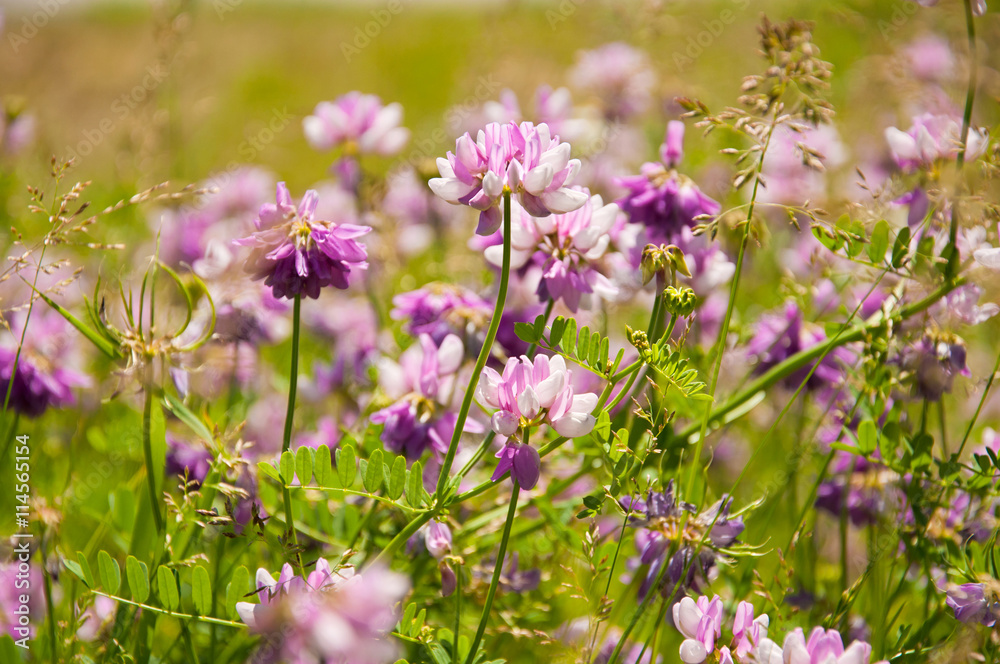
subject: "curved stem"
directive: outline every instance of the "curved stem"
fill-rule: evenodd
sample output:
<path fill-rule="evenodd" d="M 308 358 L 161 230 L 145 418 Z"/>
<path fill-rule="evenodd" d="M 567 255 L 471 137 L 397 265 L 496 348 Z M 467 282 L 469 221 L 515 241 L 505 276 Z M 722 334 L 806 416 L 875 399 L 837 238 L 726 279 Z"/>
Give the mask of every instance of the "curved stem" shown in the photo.
<path fill-rule="evenodd" d="M 453 434 L 440 473 L 435 494 L 436 500 L 440 503 L 444 493 L 457 449 L 465 424 L 479 378 L 485 366 L 494 344 L 505 305 L 509 280 L 511 257 L 511 194 L 509 190 L 503 192 L 503 254 L 500 285 L 492 317 L 483 346 L 480 352 L 456 420 Z"/>
<path fill-rule="evenodd" d="M 971 118 L 975 97 L 978 75 L 978 61 L 972 0 L 964 0 L 969 56 L 969 76 L 960 139 L 961 145 L 957 158 L 957 169 L 960 173 L 964 167 L 968 146 L 968 137 L 971 125 Z M 957 204 L 952 206 L 949 234 L 949 254 L 945 274 L 948 279 L 953 278 L 957 271 L 959 260 L 959 253 L 957 247 L 958 214 L 956 210 Z"/>
<path fill-rule="evenodd" d="M 471 664 L 474 660 L 486 628 L 502 570 L 505 555 L 513 522 L 516 512 L 520 489 L 517 479 L 513 479 L 513 490 L 495 567 L 478 628 L 470 649 L 466 664 Z"/>

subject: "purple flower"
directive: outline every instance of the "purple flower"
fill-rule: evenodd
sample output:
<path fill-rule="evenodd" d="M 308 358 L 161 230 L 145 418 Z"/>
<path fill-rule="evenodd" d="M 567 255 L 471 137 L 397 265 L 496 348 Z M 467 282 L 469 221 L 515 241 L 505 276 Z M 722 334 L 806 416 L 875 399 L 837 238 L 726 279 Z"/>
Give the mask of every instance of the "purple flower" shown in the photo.
<path fill-rule="evenodd" d="M 399 152 L 409 140 L 409 130 L 401 127 L 402 109 L 400 104 L 394 103 L 384 106 L 378 96 L 352 91 L 331 102 L 326 101 L 318 103 L 313 114 L 303 119 L 303 128 L 307 140 L 314 149 L 324 151 L 343 145 L 347 154 L 376 154 L 388 157 Z"/>
<path fill-rule="evenodd" d="M 716 215 L 721 209 L 720 204 L 708 197 L 689 178 L 674 171 L 672 161 L 681 157 L 682 127 L 672 124 L 668 128 L 665 140 L 660 149 L 661 157 L 670 161 L 672 165 L 656 162 L 648 162 L 642 165 L 640 175 L 615 178 L 615 184 L 627 190 L 627 194 L 616 202 L 629 217 L 631 222 L 645 224 L 651 243 L 672 242 L 684 227 L 691 227 L 697 223 L 695 219 L 701 215 Z"/>
<path fill-rule="evenodd" d="M 311 664 L 319 661 L 349 661 L 353 664 L 386 664 L 395 660 L 399 650 L 388 634 L 399 619 L 398 605 L 410 587 L 405 577 L 379 567 L 368 568 L 362 576 L 349 567 L 333 571 L 324 559 L 320 559 L 307 579 L 295 576 L 287 563 L 276 582 L 265 569 L 258 569 L 257 579 L 259 603 L 238 602 L 236 606 L 238 614 L 251 631 L 263 635 L 264 641 L 256 659 L 269 663 Z"/>
<path fill-rule="evenodd" d="M 903 51 L 911 71 L 917 78 L 929 81 L 945 81 L 950 79 L 955 67 L 955 59 L 948 41 L 936 35 L 930 34 L 918 38 L 908 44 Z"/>
<path fill-rule="evenodd" d="M 605 115 L 610 119 L 627 119 L 645 111 L 652 101 L 652 91 L 657 79 L 645 53 L 625 43 L 612 42 L 590 51 L 581 51 L 578 55 L 576 64 L 569 74 L 570 79 L 575 86 L 591 93 L 605 105 Z"/>
<path fill-rule="evenodd" d="M 766 638 L 769 624 L 769 618 L 765 613 L 755 619 L 753 605 L 748 602 L 740 601 L 734 617 L 733 630 L 734 643 L 733 650 L 737 660 L 741 661 L 762 644 Z"/>
<path fill-rule="evenodd" d="M 209 450 L 191 445 L 167 432 L 166 437 L 167 450 L 165 471 L 168 476 L 179 476 L 183 477 L 186 473 L 189 479 L 195 481 L 200 485 L 204 481 L 210 470 L 213 457 Z"/>
<path fill-rule="evenodd" d="M 685 638 L 679 648 L 680 660 L 686 664 L 699 664 L 707 659 L 709 654 L 715 652 L 715 640 L 721 636 L 721 628 L 723 617 L 723 608 L 721 599 L 716 595 L 710 600 L 705 596 L 701 596 L 696 601 L 689 597 L 684 597 L 672 607 L 674 625 Z"/>
<path fill-rule="evenodd" d="M 417 290 L 398 295 L 393 298 L 394 309 L 389 313 L 393 319 L 407 321 L 405 328 L 410 334 L 417 335 L 427 334 L 439 345 L 450 333 L 462 338 L 467 338 L 486 328 L 492 313 L 492 306 L 485 300 L 473 292 L 462 287 L 443 283 L 431 283 Z"/>
<path fill-rule="evenodd" d="M 767 314 L 759 319 L 754 337 L 748 344 L 747 349 L 750 356 L 756 360 L 755 373 L 763 373 L 800 352 L 826 340 L 826 334 L 817 326 L 806 323 L 802 312 L 794 302 L 788 301 L 783 314 Z M 853 352 L 843 347 L 838 347 L 828 353 L 813 372 L 812 365 L 804 367 L 787 377 L 783 382 L 790 389 L 796 389 L 812 370 L 806 388 L 813 390 L 838 390 L 845 379 L 845 367 L 853 364 L 855 358 Z"/>
<path fill-rule="evenodd" d="M 948 115 L 923 114 L 914 118 L 912 127 L 906 133 L 892 126 L 885 130 L 885 137 L 896 164 L 904 171 L 912 171 L 921 168 L 929 168 L 938 160 L 955 160 L 961 148 L 962 138 L 961 133 L 962 123 L 957 119 Z M 984 152 L 988 142 L 988 136 L 985 130 L 977 130 L 970 128 L 967 139 L 968 143 L 965 155 L 966 161 L 971 161 Z"/>
<path fill-rule="evenodd" d="M 602 198 L 597 195 L 588 198 L 583 206 L 572 212 L 541 217 L 533 217 L 517 204 L 512 205 L 511 269 L 519 269 L 533 259 L 542 265 L 543 273 L 537 292 L 541 301 L 562 300 L 571 311 L 577 312 L 582 298 L 594 292 L 607 300 L 614 298 L 619 290 L 594 266 L 607 252 L 611 240 L 609 232 L 619 212 L 617 204 L 604 205 Z M 502 245 L 493 245 L 484 251 L 486 259 L 495 266 L 502 266 Z"/>
<path fill-rule="evenodd" d="M 25 317 L 22 312 L 8 314 L 9 332 L 0 346 L 0 405 L 7 399 L 9 409 L 32 418 L 39 417 L 50 407 L 61 408 L 75 403 L 73 389 L 91 384 L 89 378 L 74 369 L 77 338 L 69 324 L 57 312 L 46 309 L 33 313 L 19 357 L 16 343 L 23 337 Z"/>
<path fill-rule="evenodd" d="M 475 141 L 468 132 L 457 140 L 455 152 L 436 160 L 441 177 L 431 179 L 428 184 L 437 196 L 451 203 L 469 205 L 481 212 L 476 234 L 489 235 L 496 231 L 502 223 L 501 199 L 505 190 L 515 194 L 526 210 L 534 216 L 565 213 L 579 208 L 587 201 L 586 193 L 569 188 L 581 165 L 578 159 L 570 159 L 570 145 L 551 135 L 547 125 L 524 122 L 519 125 L 491 123 L 480 131 Z"/>
<path fill-rule="evenodd" d="M 35 140 L 36 132 L 36 119 L 33 113 L 23 112 L 12 117 L 5 117 L 5 113 L 0 108 L 0 151 L 9 156 L 15 156 L 21 153 Z"/>
<path fill-rule="evenodd" d="M 954 335 L 946 333 L 928 333 L 904 352 L 901 359 L 903 366 L 912 373 L 912 388 L 915 397 L 932 401 L 938 401 L 944 393 L 951 391 L 955 375 L 967 376 L 972 375 L 966 363 L 967 353 L 964 343 Z"/>
<path fill-rule="evenodd" d="M 384 361 L 380 368 L 380 378 L 383 388 L 390 397 L 397 399 L 395 403 L 372 414 L 370 418 L 372 422 L 384 425 L 381 438 L 387 449 L 410 460 L 418 460 L 429 448 L 437 456 L 446 452 L 457 421 L 457 415 L 451 407 L 455 392 L 456 375 L 464 359 L 463 343 L 456 336 L 448 335 L 438 348 L 429 335 L 420 335 L 419 344 L 411 347 L 400 359 L 400 365 Z M 466 420 L 464 431 L 471 433 L 481 433 L 484 429 L 480 423 L 471 418 Z"/>
<path fill-rule="evenodd" d="M 872 648 L 868 643 L 861 641 L 854 641 L 845 650 L 840 634 L 835 630 L 825 630 L 821 627 L 816 627 L 811 633 L 807 642 L 801 627 L 786 635 L 783 647 L 784 664 L 815 664 L 821 662 L 825 664 L 869 664 Z"/>
<path fill-rule="evenodd" d="M 0 563 L 0 634 L 9 634 L 15 641 L 34 638 L 35 632 L 34 621 L 42 619 L 46 611 L 45 595 L 42 591 L 43 581 L 39 566 L 42 562 L 38 560 L 27 564 L 29 567 L 26 574 L 18 568 L 22 563 L 16 560 Z M 28 596 L 27 606 L 29 622 L 22 624 L 15 610 L 23 604 L 20 599 L 23 594 Z M 17 588 L 17 582 L 19 578 L 29 584 L 26 588 Z"/>
<path fill-rule="evenodd" d="M 318 194 L 313 190 L 308 190 L 296 210 L 286 185 L 282 182 L 277 185 L 276 204 L 263 204 L 255 221 L 257 232 L 248 237 L 235 241 L 238 245 L 252 247 L 246 269 L 257 279 L 264 279 L 266 285 L 271 287 L 276 298 L 291 298 L 303 295 L 314 299 L 319 297 L 321 287 L 330 286 L 346 290 L 351 269 L 367 269 L 367 251 L 355 239 L 371 231 L 371 227 L 312 219 L 318 203 Z"/>
<path fill-rule="evenodd" d="M 435 558 L 439 560 L 452 551 L 452 535 L 450 530 L 446 523 L 436 520 L 432 520 L 427 526 L 424 535 L 424 543 L 429 553 Z"/>
<path fill-rule="evenodd" d="M 883 465 L 843 451 L 837 451 L 833 460 L 829 479 L 821 483 L 817 490 L 815 506 L 838 517 L 845 509 L 851 522 L 858 526 L 874 524 L 901 505 L 901 497 L 895 488 L 900 476 Z"/>
<path fill-rule="evenodd" d="M 946 605 L 954 610 L 956 620 L 966 623 L 977 622 L 991 628 L 996 622 L 996 616 L 1000 614 L 1000 602 L 996 601 L 991 603 L 986 599 L 985 585 L 981 583 L 967 583 L 952 588 L 947 591 Z"/>

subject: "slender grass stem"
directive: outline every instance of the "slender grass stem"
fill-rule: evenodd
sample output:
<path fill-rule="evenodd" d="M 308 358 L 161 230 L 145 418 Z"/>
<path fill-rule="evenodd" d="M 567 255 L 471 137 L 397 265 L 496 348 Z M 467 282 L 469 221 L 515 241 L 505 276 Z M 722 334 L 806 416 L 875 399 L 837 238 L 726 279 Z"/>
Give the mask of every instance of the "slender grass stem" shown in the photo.
<path fill-rule="evenodd" d="M 440 503 L 444 495 L 457 449 L 473 399 L 474 392 L 494 344 L 506 302 L 510 271 L 511 257 L 511 192 L 505 188 L 503 195 L 503 242 L 501 275 L 498 293 L 491 321 L 457 417 L 453 434 L 438 479 L 435 495 L 437 502 Z"/>
<path fill-rule="evenodd" d="M 478 628 L 470 649 L 466 664 L 472 664 L 475 659 L 477 651 L 486 629 L 502 571 L 503 563 L 516 510 L 520 491 L 520 487 L 516 479 L 512 479 L 513 483 L 513 488 L 508 512 L 493 574 Z"/>
<path fill-rule="evenodd" d="M 151 381 L 147 381 L 144 391 L 144 403 L 142 421 L 142 438 L 144 458 L 147 477 L 147 484 L 152 511 L 157 533 L 162 535 L 164 531 L 164 524 L 163 517 L 160 511 L 158 494 L 156 487 L 156 476 L 152 451 L 151 434 L 151 419 L 153 395 Z"/>
<path fill-rule="evenodd" d="M 292 349 L 288 398 L 283 438 L 282 453 L 288 451 L 291 443 L 297 387 L 298 361 L 301 323 L 301 295 L 296 295 L 294 299 L 293 312 L 293 322 Z M 291 493 L 288 487 L 283 487 L 283 497 L 285 518 L 292 542 L 298 548 L 298 540 L 292 508 Z M 303 569 L 301 553 L 296 550 L 296 557 L 299 569 Z"/>

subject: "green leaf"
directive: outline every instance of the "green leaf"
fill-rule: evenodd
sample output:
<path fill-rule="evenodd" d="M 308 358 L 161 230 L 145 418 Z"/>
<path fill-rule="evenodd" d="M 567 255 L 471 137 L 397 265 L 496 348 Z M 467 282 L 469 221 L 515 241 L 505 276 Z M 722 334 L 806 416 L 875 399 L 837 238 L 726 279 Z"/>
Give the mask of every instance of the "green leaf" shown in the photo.
<path fill-rule="evenodd" d="M 116 594 L 120 586 L 121 580 L 120 568 L 118 564 L 106 551 L 102 550 L 98 554 L 99 571 L 103 588 L 110 594 Z"/>
<path fill-rule="evenodd" d="M 298 448 L 295 457 L 295 473 L 298 478 L 300 485 L 305 486 L 310 484 L 312 480 L 313 470 L 313 452 L 311 448 L 303 445 Z"/>
<path fill-rule="evenodd" d="M 584 326 L 579 333 L 577 348 L 575 355 L 581 359 L 585 359 L 589 353 L 591 332 L 587 326 Z"/>
<path fill-rule="evenodd" d="M 387 496 L 393 500 L 398 500 L 403 494 L 406 477 L 406 463 L 405 458 L 401 456 L 397 456 L 393 463 L 390 473 L 390 477 L 387 492 Z"/>
<path fill-rule="evenodd" d="M 375 493 L 381 488 L 384 478 L 383 462 L 382 459 L 383 455 L 381 450 L 374 450 L 369 459 L 367 468 L 363 478 L 363 484 L 366 490 L 370 493 Z"/>
<path fill-rule="evenodd" d="M 423 503 L 423 496 L 424 492 L 422 474 L 422 468 L 421 464 L 418 460 L 411 467 L 408 473 L 406 488 L 406 497 L 407 501 L 412 507 L 417 508 L 421 507 Z"/>
<path fill-rule="evenodd" d="M 813 225 L 812 228 L 813 235 L 827 248 L 831 251 L 836 252 L 842 246 L 843 242 L 842 238 L 837 234 L 822 226 L 817 225 Z"/>
<path fill-rule="evenodd" d="M 161 565 L 157 570 L 157 595 L 162 606 L 170 611 L 176 611 L 179 607 L 180 601 L 176 578 L 172 570 L 165 566 Z"/>
<path fill-rule="evenodd" d="M 63 562 L 64 567 L 80 579 L 86 583 L 86 580 L 82 569 L 79 563 L 76 561 L 68 559 L 64 559 Z"/>
<path fill-rule="evenodd" d="M 325 444 L 320 446 L 315 450 L 313 471 L 319 486 L 327 487 L 332 485 L 334 478 L 331 460 L 331 455 L 329 447 Z"/>
<path fill-rule="evenodd" d="M 103 353 L 111 359 L 117 359 L 122 357 L 119 347 L 114 344 L 102 335 L 86 325 L 67 310 L 53 300 L 44 293 L 36 289 L 29 282 L 28 286 L 51 307 L 61 315 L 99 349 Z"/>
<path fill-rule="evenodd" d="M 879 220 L 875 225 L 870 239 L 870 243 L 868 247 L 868 253 L 871 263 L 880 264 L 884 261 L 886 252 L 888 248 L 889 228 L 888 222 L 884 220 Z"/>
<path fill-rule="evenodd" d="M 337 454 L 337 469 L 342 488 L 350 488 L 353 484 L 357 473 L 356 458 L 355 452 L 352 446 L 348 445 L 339 450 Z"/>
<path fill-rule="evenodd" d="M 208 572 L 204 566 L 198 566 L 194 568 L 192 583 L 192 596 L 197 613 L 203 616 L 211 615 L 212 594 L 211 583 Z"/>
<path fill-rule="evenodd" d="M 860 451 L 866 456 L 871 454 L 876 450 L 878 441 L 878 436 L 875 424 L 872 420 L 865 420 L 858 426 L 858 442 Z"/>
<path fill-rule="evenodd" d="M 95 588 L 96 586 L 92 572 L 87 559 L 83 552 L 77 551 L 77 560 L 83 575 L 83 579 L 89 588 Z"/>
<path fill-rule="evenodd" d="M 611 423 L 610 416 L 607 411 L 602 410 L 597 419 L 593 432 L 596 439 L 602 443 L 608 439 L 611 434 Z"/>
<path fill-rule="evenodd" d="M 534 326 L 532 324 L 524 322 L 516 322 L 514 327 L 516 336 L 526 343 L 531 344 L 537 343 L 541 338 L 541 334 L 536 334 Z"/>
<path fill-rule="evenodd" d="M 411 603 L 405 607 L 403 616 L 400 621 L 401 633 L 408 635 L 410 634 L 409 629 L 413 621 L 413 619 L 416 613 L 416 603 Z"/>
<path fill-rule="evenodd" d="M 566 326 L 563 334 L 563 338 L 566 342 L 561 345 L 565 349 L 571 349 L 575 348 L 577 340 L 577 324 L 575 319 L 571 318 L 566 320 Z"/>
<path fill-rule="evenodd" d="M 226 594 L 226 604 L 227 616 L 234 619 L 238 616 L 235 606 L 237 602 L 241 601 L 245 595 L 253 589 L 250 586 L 250 576 L 249 572 L 245 566 L 240 566 L 235 571 L 227 587 Z"/>
<path fill-rule="evenodd" d="M 281 478 L 283 484 L 288 485 L 293 481 L 295 468 L 295 458 L 290 450 L 286 450 L 281 455 L 279 462 L 279 471 Z"/>
<path fill-rule="evenodd" d="M 282 481 L 278 471 L 271 462 L 260 461 L 257 464 L 259 471 L 279 483 Z"/>
<path fill-rule="evenodd" d="M 903 265 L 909 252 L 909 244 L 911 236 L 909 227 L 903 227 L 899 232 L 893 245 L 891 263 L 892 267 L 897 268 Z"/>
<path fill-rule="evenodd" d="M 566 327 L 566 320 L 560 316 L 555 318 L 550 326 L 549 343 L 552 347 L 558 346 Z"/>
<path fill-rule="evenodd" d="M 149 584 L 148 569 L 145 563 L 141 562 L 133 556 L 129 555 L 126 560 L 126 574 L 128 583 L 133 599 L 140 603 L 145 603 L 149 596 L 150 588 Z"/>
<path fill-rule="evenodd" d="M 202 439 L 208 442 L 213 442 L 213 436 L 204 421 L 189 409 L 175 395 L 168 393 L 164 393 L 164 406 L 169 410 L 198 435 Z"/>

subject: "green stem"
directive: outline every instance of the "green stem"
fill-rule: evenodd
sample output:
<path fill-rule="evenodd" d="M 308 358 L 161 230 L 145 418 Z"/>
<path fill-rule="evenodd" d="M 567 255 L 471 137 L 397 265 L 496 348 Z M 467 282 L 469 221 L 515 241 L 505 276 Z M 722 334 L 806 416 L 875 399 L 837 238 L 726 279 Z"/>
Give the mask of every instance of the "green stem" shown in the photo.
<path fill-rule="evenodd" d="M 1000 369 L 1000 355 L 999 353 L 992 372 L 989 377 L 982 396 L 973 417 L 970 421 L 958 450 L 957 455 L 960 457 L 965 448 L 974 427 L 980 415 L 997 373 Z"/>
<path fill-rule="evenodd" d="M 506 301 L 509 279 L 511 259 L 511 192 L 505 188 L 503 195 L 503 253 L 500 285 L 491 321 L 457 417 L 453 434 L 439 476 L 435 496 L 439 504 L 442 500 L 456 452 L 472 402 L 479 378 L 485 366 L 495 341 Z"/>
<path fill-rule="evenodd" d="M 517 479 L 513 479 L 513 490 L 495 567 L 478 628 L 470 649 L 466 664 L 473 664 L 487 625 L 501 574 L 505 555 L 513 522 L 516 512 L 520 489 Z"/>
<path fill-rule="evenodd" d="M 554 308 L 555 303 L 555 299 L 549 299 L 544 314 L 544 319 L 547 324 L 549 319 Z M 537 349 L 538 343 L 536 342 L 531 344 L 528 350 L 527 355 L 529 358 L 533 358 Z"/>
<path fill-rule="evenodd" d="M 969 76 L 960 139 L 961 145 L 957 158 L 957 169 L 960 173 L 964 167 L 968 144 L 968 135 L 971 125 L 971 118 L 975 97 L 978 75 L 978 61 L 972 0 L 964 0 L 969 56 Z M 952 279 L 957 271 L 959 260 L 959 253 L 957 247 L 958 214 L 957 204 L 952 206 L 949 234 L 949 254 L 945 275 L 948 280 Z"/>
<path fill-rule="evenodd" d="M 156 475 L 154 471 L 154 465 L 151 442 L 151 418 L 153 395 L 151 386 L 148 380 L 144 390 L 144 404 L 142 422 L 142 435 L 143 449 L 149 495 L 153 515 L 157 533 L 163 534 L 164 528 L 163 517 L 160 512 L 158 495 L 156 488 Z"/>
<path fill-rule="evenodd" d="M 299 345 L 301 322 L 301 295 L 296 295 L 294 299 L 293 312 L 293 328 L 289 391 L 283 437 L 282 454 L 290 449 L 293 426 L 297 384 Z M 298 540 L 292 508 L 291 493 L 288 487 L 283 487 L 283 499 L 286 524 L 289 530 L 292 541 L 296 549 L 296 556 L 299 568 L 303 569 L 301 554 L 298 550 Z"/>

